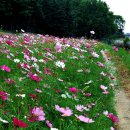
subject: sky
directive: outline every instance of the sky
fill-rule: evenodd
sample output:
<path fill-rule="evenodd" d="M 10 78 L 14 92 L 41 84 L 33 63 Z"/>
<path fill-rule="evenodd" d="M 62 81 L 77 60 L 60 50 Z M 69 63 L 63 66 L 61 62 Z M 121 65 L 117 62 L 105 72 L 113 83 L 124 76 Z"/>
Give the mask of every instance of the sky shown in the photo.
<path fill-rule="evenodd" d="M 108 5 L 110 9 L 110 11 L 114 12 L 115 15 L 121 15 L 124 19 L 126 23 L 125 24 L 124 32 L 126 33 L 130 33 L 130 0 L 103 0 L 101 1 L 105 1 Z"/>

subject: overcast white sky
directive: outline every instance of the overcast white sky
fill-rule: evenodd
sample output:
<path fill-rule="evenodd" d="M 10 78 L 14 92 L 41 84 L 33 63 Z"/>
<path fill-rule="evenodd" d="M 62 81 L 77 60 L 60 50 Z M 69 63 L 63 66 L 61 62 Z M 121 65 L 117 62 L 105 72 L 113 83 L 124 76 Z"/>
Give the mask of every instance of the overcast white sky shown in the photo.
<path fill-rule="evenodd" d="M 103 0 L 101 1 L 105 1 L 108 5 L 110 9 L 110 10 L 114 12 L 114 14 L 119 15 L 121 15 L 124 19 L 126 21 L 125 26 L 124 32 L 127 33 L 129 32 L 130 34 L 130 0 Z"/>

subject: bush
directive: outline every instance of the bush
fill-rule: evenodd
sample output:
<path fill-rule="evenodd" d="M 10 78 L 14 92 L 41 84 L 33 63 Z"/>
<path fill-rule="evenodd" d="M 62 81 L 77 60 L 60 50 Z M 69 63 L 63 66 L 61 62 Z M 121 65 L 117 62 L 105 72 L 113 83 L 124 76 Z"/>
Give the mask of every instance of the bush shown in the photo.
<path fill-rule="evenodd" d="M 123 42 L 124 44 L 125 49 L 130 49 L 130 39 L 127 37 L 126 37 Z"/>
<path fill-rule="evenodd" d="M 127 37 L 126 37 L 123 42 L 124 42 L 124 46 L 128 41 L 129 43 L 130 39 Z"/>

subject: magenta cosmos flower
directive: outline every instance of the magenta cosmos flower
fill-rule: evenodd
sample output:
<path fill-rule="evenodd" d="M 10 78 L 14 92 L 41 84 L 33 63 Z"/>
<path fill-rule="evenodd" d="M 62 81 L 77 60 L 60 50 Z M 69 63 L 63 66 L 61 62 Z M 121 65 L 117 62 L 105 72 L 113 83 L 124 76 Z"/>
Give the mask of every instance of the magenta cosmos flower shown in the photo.
<path fill-rule="evenodd" d="M 109 113 L 108 116 L 112 121 L 116 123 L 117 121 L 118 123 L 118 119 L 113 113 Z"/>
<path fill-rule="evenodd" d="M 10 72 L 11 70 L 8 66 L 4 65 L 2 66 L 0 66 L 0 69 L 5 71 Z"/>
<path fill-rule="evenodd" d="M 118 50 L 119 49 L 115 46 L 111 47 L 113 48 L 113 50 L 117 52 Z"/>
<path fill-rule="evenodd" d="M 44 121 L 45 119 L 45 113 L 43 111 L 42 107 L 37 107 L 33 108 L 30 112 L 29 116 L 29 120 L 30 122 L 39 121 Z"/>
<path fill-rule="evenodd" d="M 59 107 L 59 105 L 55 105 L 55 109 L 63 114 L 61 115 L 64 116 L 71 116 L 73 113 L 71 109 L 67 107 L 65 108 Z"/>
<path fill-rule="evenodd" d="M 14 117 L 13 120 L 13 124 L 18 127 L 23 128 L 25 128 L 29 125 L 27 124 L 21 120 L 18 119 Z"/>
<path fill-rule="evenodd" d="M 6 92 L 0 91 L 0 97 L 3 101 L 7 100 L 8 96 L 8 94 Z"/>
<path fill-rule="evenodd" d="M 118 117 L 117 117 L 112 113 L 107 112 L 109 111 L 104 111 L 103 114 L 107 116 L 109 118 L 114 122 L 118 122 L 119 121 Z"/>
<path fill-rule="evenodd" d="M 13 43 L 14 42 L 10 40 L 6 40 L 6 42 L 8 45 L 12 45 Z"/>
<path fill-rule="evenodd" d="M 79 92 L 78 91 L 78 89 L 74 87 L 69 88 L 69 91 L 75 93 Z"/>

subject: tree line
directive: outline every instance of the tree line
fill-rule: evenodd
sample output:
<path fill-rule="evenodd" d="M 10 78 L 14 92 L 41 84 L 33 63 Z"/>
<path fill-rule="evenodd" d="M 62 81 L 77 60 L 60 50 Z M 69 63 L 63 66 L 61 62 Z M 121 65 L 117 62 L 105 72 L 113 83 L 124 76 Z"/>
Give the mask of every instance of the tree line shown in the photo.
<path fill-rule="evenodd" d="M 107 37 L 114 34 L 118 34 L 123 32 L 125 20 L 119 15 L 114 15 L 109 9 L 108 5 L 104 2 L 100 0 L 1 0 L 0 3 L 0 23 L 1 27 L 7 30 L 17 30 L 24 29 L 25 31 L 37 33 L 47 34 L 52 35 L 64 37 L 62 36 L 71 36 L 78 37 L 83 36 L 90 37 L 90 31 L 92 30 L 96 32 L 94 37 L 98 38 Z"/>

